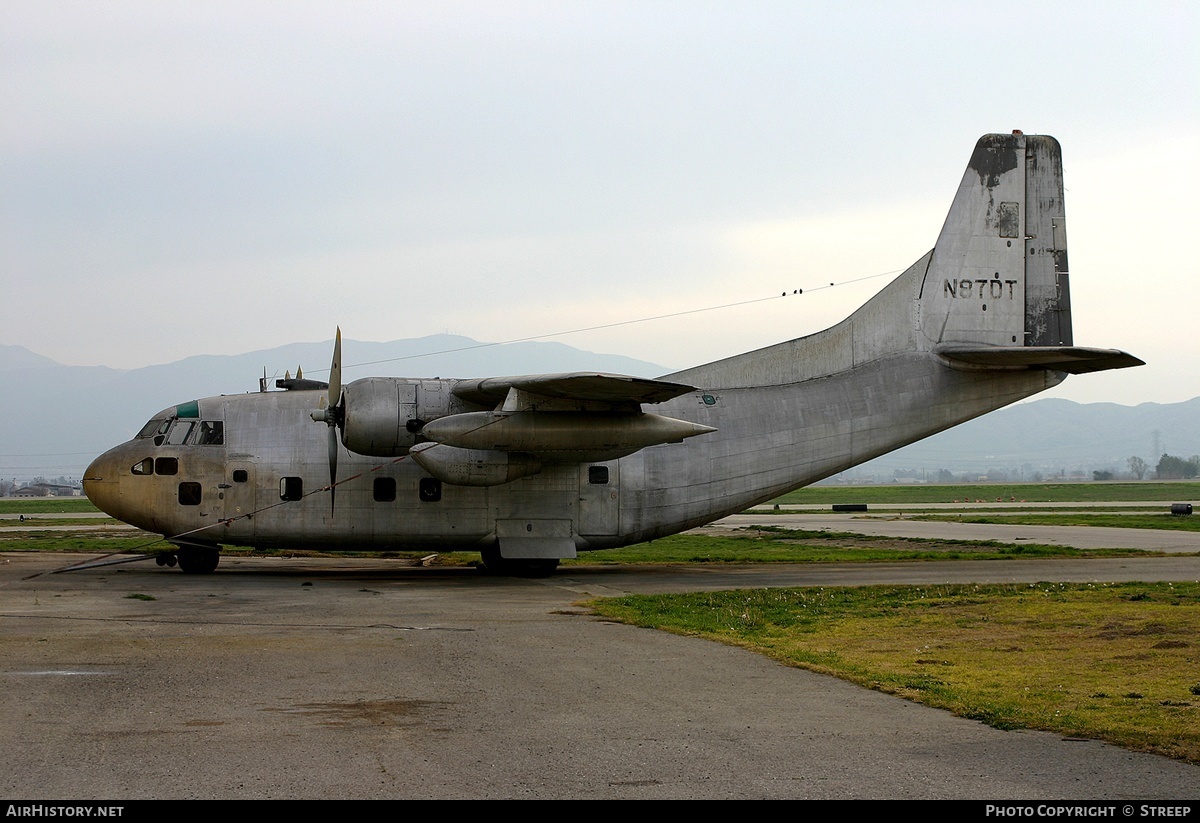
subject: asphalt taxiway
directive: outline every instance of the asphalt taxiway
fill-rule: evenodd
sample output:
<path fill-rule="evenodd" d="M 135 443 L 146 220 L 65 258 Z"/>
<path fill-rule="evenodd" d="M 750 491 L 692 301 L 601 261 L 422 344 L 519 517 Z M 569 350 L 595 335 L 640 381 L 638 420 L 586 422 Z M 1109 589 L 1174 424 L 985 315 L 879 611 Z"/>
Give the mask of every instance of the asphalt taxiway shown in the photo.
<path fill-rule="evenodd" d="M 416 568 L 385 560 L 224 558 L 216 575 L 195 578 L 145 562 L 65 575 L 28 576 L 63 565 L 62 554 L 0 554 L 0 744 L 8 754 L 0 782 L 3 796 L 44 799 L 232 798 L 756 798 L 1181 799 L 1198 795 L 1200 767 L 1048 733 L 1000 730 L 712 642 L 606 622 L 580 604 L 592 598 L 631 593 L 771 586 L 954 581 L 1200 579 L 1200 557 L 733 567 L 571 567 L 546 580 L 497 579 L 470 569 Z"/>

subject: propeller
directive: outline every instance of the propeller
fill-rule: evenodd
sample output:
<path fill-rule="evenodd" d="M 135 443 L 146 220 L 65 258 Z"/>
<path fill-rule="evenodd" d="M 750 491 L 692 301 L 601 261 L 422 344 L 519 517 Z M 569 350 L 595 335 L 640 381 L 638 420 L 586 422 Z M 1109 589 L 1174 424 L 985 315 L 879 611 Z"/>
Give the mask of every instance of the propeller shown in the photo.
<path fill-rule="evenodd" d="M 323 408 L 319 408 L 309 413 L 314 421 L 327 423 L 328 430 L 328 455 L 330 478 L 331 517 L 333 513 L 337 473 L 338 445 L 338 428 L 344 423 L 344 405 L 342 401 L 341 362 L 341 332 L 338 326 L 335 338 L 333 355 L 330 369 L 327 400 Z"/>

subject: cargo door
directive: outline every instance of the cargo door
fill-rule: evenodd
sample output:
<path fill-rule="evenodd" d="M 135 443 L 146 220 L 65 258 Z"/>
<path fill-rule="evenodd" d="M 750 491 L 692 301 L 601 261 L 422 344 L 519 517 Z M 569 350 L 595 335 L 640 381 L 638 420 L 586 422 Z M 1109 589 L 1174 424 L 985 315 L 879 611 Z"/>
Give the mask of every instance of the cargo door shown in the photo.
<path fill-rule="evenodd" d="M 615 460 L 601 463 L 588 463 L 580 466 L 579 485 L 578 532 L 581 536 L 607 536 L 617 534 L 619 526 L 619 462 Z"/>

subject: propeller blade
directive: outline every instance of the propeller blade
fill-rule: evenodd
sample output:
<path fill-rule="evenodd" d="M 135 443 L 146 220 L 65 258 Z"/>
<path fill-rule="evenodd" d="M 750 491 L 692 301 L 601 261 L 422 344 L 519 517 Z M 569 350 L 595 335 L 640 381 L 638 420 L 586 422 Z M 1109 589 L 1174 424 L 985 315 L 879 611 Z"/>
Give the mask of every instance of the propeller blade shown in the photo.
<path fill-rule="evenodd" d="M 341 377 L 341 334 L 339 325 L 336 332 L 333 355 L 331 363 L 329 378 L 327 413 L 329 417 L 328 453 L 330 476 L 331 519 L 334 513 L 334 505 L 336 490 L 337 460 L 338 445 L 337 416 L 337 407 L 341 399 L 342 390 Z"/>
<path fill-rule="evenodd" d="M 331 517 L 333 517 L 336 489 L 338 447 L 338 436 L 336 427 L 330 425 L 328 437 L 328 454 L 329 460 L 330 482 Z"/>
<path fill-rule="evenodd" d="M 339 325 L 336 334 L 329 378 L 328 395 L 329 408 L 334 408 L 341 398 L 341 334 Z"/>

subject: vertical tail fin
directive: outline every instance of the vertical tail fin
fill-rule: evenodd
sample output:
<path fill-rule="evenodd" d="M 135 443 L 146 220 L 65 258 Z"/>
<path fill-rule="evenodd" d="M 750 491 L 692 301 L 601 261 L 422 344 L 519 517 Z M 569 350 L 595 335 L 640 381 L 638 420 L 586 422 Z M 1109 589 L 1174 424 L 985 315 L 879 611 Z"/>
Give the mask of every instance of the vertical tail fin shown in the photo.
<path fill-rule="evenodd" d="M 920 293 L 920 326 L 925 338 L 932 344 L 978 344 L 1003 347 L 1072 345 L 1067 268 L 1061 153 L 1055 138 L 1014 133 L 985 135 L 977 143 L 933 253 Z"/>
<path fill-rule="evenodd" d="M 925 274 L 918 301 L 919 332 L 934 351 L 950 360 L 985 367 L 1035 367 L 1067 372 L 1081 372 L 1140 365 L 1141 361 L 1117 350 L 1074 348 L 1071 317 L 1061 149 L 1054 137 L 1016 133 L 986 135 L 978 141 Z"/>

